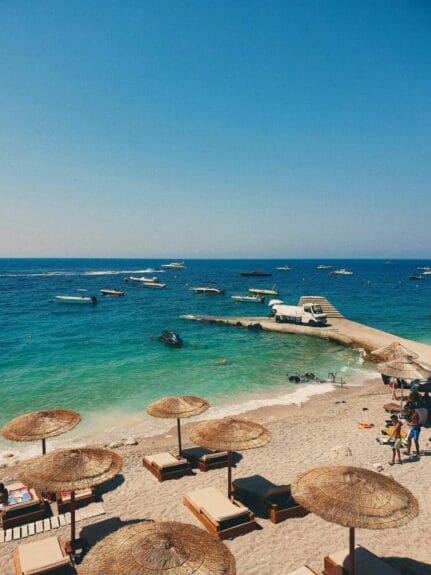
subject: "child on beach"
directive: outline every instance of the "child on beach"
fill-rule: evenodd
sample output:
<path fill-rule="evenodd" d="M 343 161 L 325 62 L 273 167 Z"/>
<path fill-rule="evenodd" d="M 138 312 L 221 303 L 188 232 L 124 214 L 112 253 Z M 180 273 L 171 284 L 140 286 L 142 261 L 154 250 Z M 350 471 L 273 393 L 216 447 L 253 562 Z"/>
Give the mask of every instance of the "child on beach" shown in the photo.
<path fill-rule="evenodd" d="M 393 430 L 391 434 L 391 439 L 395 439 L 392 448 L 392 460 L 389 464 L 394 466 L 396 455 L 397 455 L 399 465 L 402 463 L 400 449 L 401 451 L 402 442 L 401 433 L 402 423 L 399 419 L 397 415 L 393 414 L 395 415 L 390 416 L 393 423 Z"/>

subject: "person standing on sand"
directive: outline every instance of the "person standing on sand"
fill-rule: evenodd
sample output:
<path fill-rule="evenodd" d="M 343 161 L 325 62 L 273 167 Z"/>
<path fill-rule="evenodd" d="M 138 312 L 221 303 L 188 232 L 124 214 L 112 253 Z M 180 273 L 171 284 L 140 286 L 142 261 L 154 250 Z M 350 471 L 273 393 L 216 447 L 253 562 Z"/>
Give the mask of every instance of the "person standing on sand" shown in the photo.
<path fill-rule="evenodd" d="M 420 456 L 419 443 L 419 436 L 421 430 L 419 416 L 412 405 L 409 409 L 410 422 L 408 424 L 410 429 L 407 438 L 407 450 L 405 454 L 411 456 L 411 449 L 412 441 L 414 441 L 416 449 L 416 456 L 418 457 Z"/>
<path fill-rule="evenodd" d="M 395 440 L 392 447 L 392 460 L 389 464 L 394 466 L 396 455 L 397 455 L 399 465 L 402 463 L 400 450 L 402 445 L 402 440 L 401 433 L 402 423 L 396 415 L 392 415 L 391 418 L 394 427 L 390 437 Z"/>
<path fill-rule="evenodd" d="M 0 520 L 2 515 L 7 509 L 8 501 L 9 496 L 7 488 L 5 487 L 3 483 L 0 483 Z"/>

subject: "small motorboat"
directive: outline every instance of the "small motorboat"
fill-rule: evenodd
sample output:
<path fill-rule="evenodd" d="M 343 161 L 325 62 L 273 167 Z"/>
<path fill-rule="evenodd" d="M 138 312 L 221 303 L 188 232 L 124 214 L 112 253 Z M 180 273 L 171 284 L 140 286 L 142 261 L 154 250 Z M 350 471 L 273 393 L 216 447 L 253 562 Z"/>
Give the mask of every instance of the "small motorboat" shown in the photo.
<path fill-rule="evenodd" d="M 102 289 L 100 291 L 103 296 L 107 296 L 120 297 L 124 296 L 124 291 L 111 289 Z"/>
<path fill-rule="evenodd" d="M 424 279 L 423 275 L 411 275 L 407 277 L 409 278 L 407 279 L 412 280 L 424 280 Z"/>
<path fill-rule="evenodd" d="M 250 288 L 248 291 L 252 294 L 261 295 L 266 296 L 266 295 L 270 296 L 274 295 L 275 296 L 279 295 L 279 290 L 273 288 L 273 289 Z"/>
<path fill-rule="evenodd" d="M 178 347 L 182 346 L 183 342 L 183 341 L 178 333 L 171 331 L 166 330 L 162 332 L 162 334 L 156 339 L 159 341 L 172 346 Z"/>
<path fill-rule="evenodd" d="M 330 272 L 329 271 L 330 275 L 340 275 L 349 276 L 353 275 L 353 272 L 348 270 L 345 268 L 341 268 Z"/>
<path fill-rule="evenodd" d="M 161 265 L 162 268 L 173 269 L 185 269 L 186 267 L 184 263 L 185 262 L 172 262 L 170 263 Z"/>
<path fill-rule="evenodd" d="M 329 269 L 333 267 L 331 265 L 321 264 L 317 266 L 317 269 Z"/>
<path fill-rule="evenodd" d="M 142 282 L 142 287 L 147 288 L 157 288 L 162 289 L 166 287 L 166 284 L 164 283 L 152 282 L 145 281 L 147 282 Z"/>
<path fill-rule="evenodd" d="M 142 277 L 130 276 L 129 280 L 133 282 L 137 282 L 146 283 L 151 282 L 149 283 L 156 282 L 158 278 L 156 276 L 150 277 L 140 276 Z"/>
<path fill-rule="evenodd" d="M 276 268 L 277 271 L 281 271 L 286 272 L 291 271 L 291 268 L 288 266 L 281 266 Z"/>
<path fill-rule="evenodd" d="M 90 304 L 94 305 L 97 304 L 97 298 L 94 296 L 55 296 L 56 301 L 63 303 L 78 304 Z"/>
<path fill-rule="evenodd" d="M 222 295 L 224 294 L 224 289 L 209 286 L 205 286 L 203 287 L 194 287 L 190 288 L 193 293 L 201 294 Z"/>
<path fill-rule="evenodd" d="M 265 299 L 265 297 L 264 296 L 254 295 L 232 295 L 231 298 L 236 301 L 246 302 L 259 303 L 263 303 Z"/>
<path fill-rule="evenodd" d="M 243 272 L 240 272 L 240 275 L 246 277 L 265 277 L 272 276 L 272 272 L 252 271 L 247 271 Z"/>

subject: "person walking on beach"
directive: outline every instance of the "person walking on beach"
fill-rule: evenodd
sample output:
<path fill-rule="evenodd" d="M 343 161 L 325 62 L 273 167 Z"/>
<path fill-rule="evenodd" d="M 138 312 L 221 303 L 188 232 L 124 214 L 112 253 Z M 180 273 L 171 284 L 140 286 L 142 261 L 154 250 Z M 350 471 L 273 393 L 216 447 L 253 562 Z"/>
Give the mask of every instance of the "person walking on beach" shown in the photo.
<path fill-rule="evenodd" d="M 390 416 L 393 423 L 393 430 L 390 437 L 395 440 L 392 447 L 392 461 L 388 463 L 393 466 L 397 455 L 398 463 L 400 464 L 402 463 L 400 449 L 401 451 L 402 441 L 401 432 L 402 424 L 397 415 L 393 414 L 395 415 Z"/>
<path fill-rule="evenodd" d="M 7 509 L 9 494 L 7 489 L 3 483 L 0 483 L 0 521 L 1 519 L 3 514 Z"/>
<path fill-rule="evenodd" d="M 407 438 L 407 449 L 405 454 L 411 456 L 411 451 L 412 441 L 414 441 L 416 450 L 416 456 L 418 457 L 420 456 L 419 443 L 419 437 L 421 429 L 420 424 L 419 415 L 412 405 L 409 409 L 409 414 L 410 420 L 408 424 L 410 429 Z"/>

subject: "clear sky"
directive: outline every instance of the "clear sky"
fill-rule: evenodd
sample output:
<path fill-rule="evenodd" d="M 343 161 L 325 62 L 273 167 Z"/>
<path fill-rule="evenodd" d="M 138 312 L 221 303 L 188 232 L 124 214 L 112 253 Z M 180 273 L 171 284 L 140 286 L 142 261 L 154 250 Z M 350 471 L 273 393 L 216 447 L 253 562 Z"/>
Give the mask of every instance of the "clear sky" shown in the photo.
<path fill-rule="evenodd" d="M 131 257 L 431 257 L 431 2 L 427 0 L 210 0 L 188 1 L 170 0 L 4 0 L 0 2 L 0 256 Z"/>

